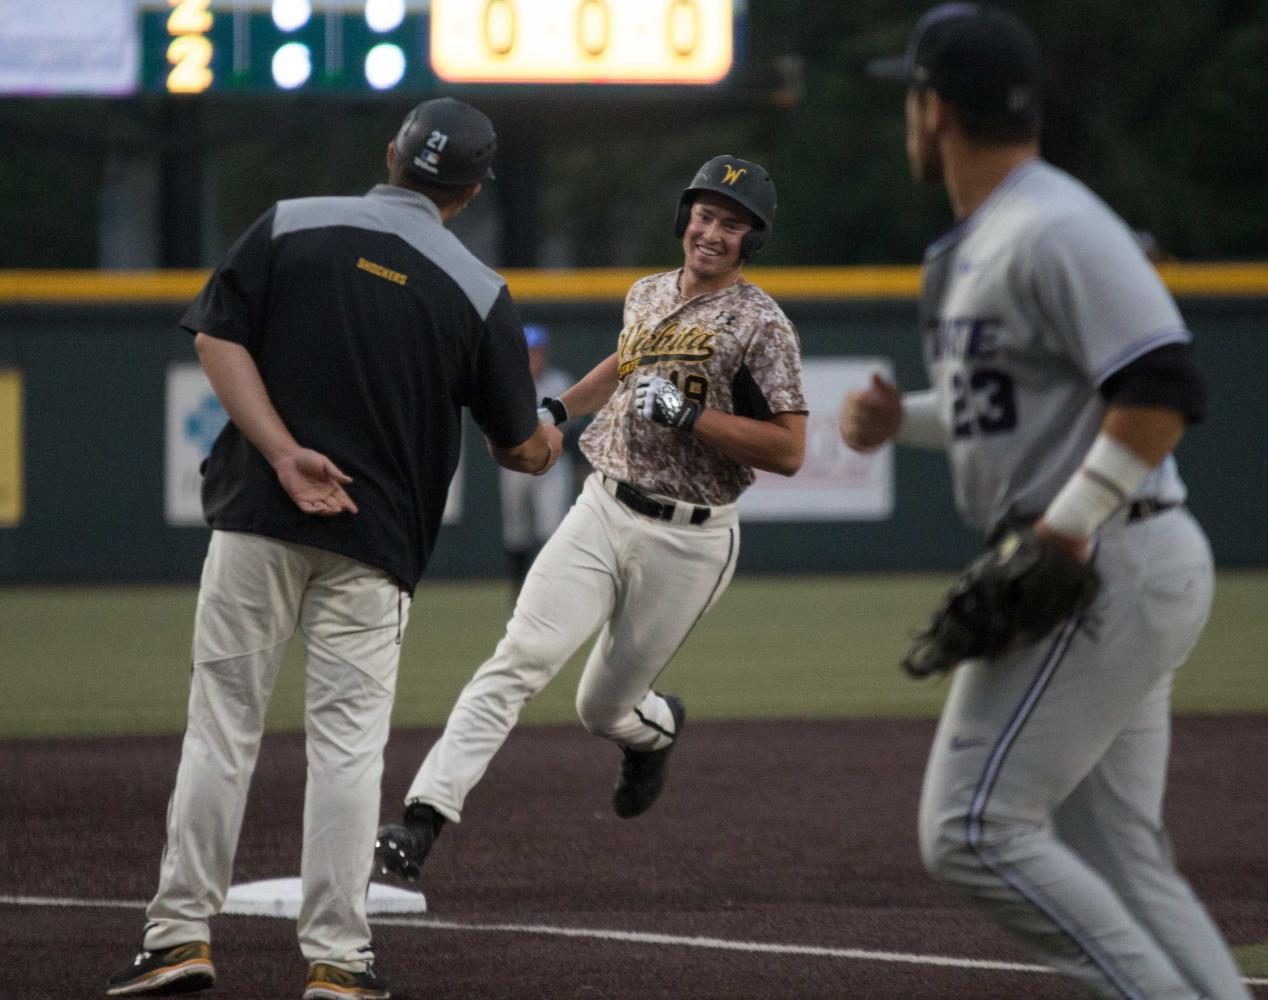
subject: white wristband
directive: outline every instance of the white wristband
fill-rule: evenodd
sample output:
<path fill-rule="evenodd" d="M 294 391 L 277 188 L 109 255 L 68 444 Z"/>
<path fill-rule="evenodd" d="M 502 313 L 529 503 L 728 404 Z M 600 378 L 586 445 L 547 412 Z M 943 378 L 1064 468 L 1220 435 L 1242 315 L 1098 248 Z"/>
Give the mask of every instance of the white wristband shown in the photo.
<path fill-rule="evenodd" d="M 1132 496 L 1152 470 L 1152 466 L 1129 448 L 1102 431 L 1093 443 L 1080 467 L 1052 501 L 1043 517 L 1044 523 L 1058 533 L 1081 538 L 1090 537 L 1103 522 Z"/>
<path fill-rule="evenodd" d="M 936 389 L 904 393 L 902 397 L 903 409 L 902 421 L 895 439 L 898 443 L 921 448 L 946 449 L 948 441 L 946 432 L 939 418 L 939 407 Z"/>

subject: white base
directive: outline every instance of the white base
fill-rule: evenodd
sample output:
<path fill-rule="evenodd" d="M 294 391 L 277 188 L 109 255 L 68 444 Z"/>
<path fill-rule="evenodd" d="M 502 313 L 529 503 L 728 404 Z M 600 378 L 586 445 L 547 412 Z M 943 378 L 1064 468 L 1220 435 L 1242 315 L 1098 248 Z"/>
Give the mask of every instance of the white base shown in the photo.
<path fill-rule="evenodd" d="M 265 880 L 235 885 L 230 888 L 222 908 L 222 913 L 289 918 L 298 918 L 302 896 L 301 881 L 298 877 Z M 407 914 L 427 912 L 426 900 L 421 892 L 370 882 L 367 900 L 367 911 L 370 915 L 383 914 Z"/>

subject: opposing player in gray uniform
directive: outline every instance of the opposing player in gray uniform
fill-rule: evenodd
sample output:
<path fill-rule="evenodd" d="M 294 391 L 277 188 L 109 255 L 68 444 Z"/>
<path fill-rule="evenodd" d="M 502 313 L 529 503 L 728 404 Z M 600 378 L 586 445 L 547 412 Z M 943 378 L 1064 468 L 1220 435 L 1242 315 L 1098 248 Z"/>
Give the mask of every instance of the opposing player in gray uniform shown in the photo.
<path fill-rule="evenodd" d="M 1173 863 L 1162 819 L 1173 674 L 1190 653 L 1208 616 L 1213 586 L 1212 558 L 1205 536 L 1183 505 L 1185 490 L 1171 453 L 1204 399 L 1181 315 L 1126 225 L 1083 185 L 1038 157 L 1040 57 L 1032 35 L 1016 18 L 990 8 L 954 2 L 936 7 L 920 20 L 904 57 L 872 65 L 873 73 L 906 81 L 907 152 L 916 177 L 945 184 L 958 224 L 927 249 L 920 321 L 931 390 L 904 394 L 881 378 L 846 398 L 841 427 L 847 444 L 865 451 L 890 440 L 944 446 L 949 454 L 956 503 L 965 520 L 988 536 L 1028 523 L 1043 541 L 1093 561 L 1103 586 L 1087 620 L 1069 620 L 1038 644 L 988 660 L 967 660 L 955 671 L 926 772 L 918 823 L 925 866 L 985 910 L 1054 968 L 1103 996 L 1166 1000 L 1248 997 L 1221 934 Z"/>
<path fill-rule="evenodd" d="M 444 820 L 459 822 L 466 797 L 507 737 L 524 704 L 547 684 L 580 645 L 600 629 L 581 678 L 575 705 L 585 728 L 624 749 L 612 805 L 620 817 L 638 816 L 652 805 L 664 785 L 669 752 L 682 731 L 686 711 L 680 698 L 655 692 L 651 687 L 702 615 L 718 601 L 733 575 L 739 548 L 737 499 L 754 480 L 754 468 L 792 476 L 803 463 L 807 407 L 802 393 L 799 343 L 795 330 L 771 297 L 741 277 L 741 268 L 770 236 L 776 205 L 774 184 L 758 164 L 724 154 L 707 161 L 681 195 L 674 223 L 684 251 L 683 268 L 640 279 L 627 294 L 617 350 L 557 399 L 545 399 L 539 415 L 548 424 L 599 411 L 579 442 L 593 469 L 577 501 L 529 570 L 505 636 L 465 688 L 406 796 L 405 821 L 380 829 L 377 853 L 382 871 L 413 880 Z"/>

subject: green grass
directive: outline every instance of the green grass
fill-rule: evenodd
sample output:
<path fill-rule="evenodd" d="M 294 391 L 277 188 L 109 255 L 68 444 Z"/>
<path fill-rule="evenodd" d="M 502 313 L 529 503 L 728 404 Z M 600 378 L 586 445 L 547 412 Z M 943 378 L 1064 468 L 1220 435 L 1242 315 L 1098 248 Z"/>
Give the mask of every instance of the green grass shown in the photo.
<path fill-rule="evenodd" d="M 1268 977 L 1268 942 L 1234 947 L 1232 949 L 1235 958 L 1243 973 L 1248 976 L 1255 977 Z"/>
<path fill-rule="evenodd" d="M 855 716 L 925 717 L 937 714 L 946 684 L 907 680 L 896 667 L 910 630 L 922 624 L 949 579 L 949 574 L 740 578 L 692 636 L 661 679 L 664 687 L 681 692 L 691 703 L 693 718 L 833 718 Z M 184 724 L 195 588 L 183 587 L 0 588 L 0 737 L 179 732 Z M 394 723 L 399 726 L 441 725 L 463 684 L 500 638 L 508 612 L 507 587 L 499 582 L 437 583 L 420 587 L 403 650 Z M 1268 687 L 1261 680 L 1268 653 L 1268 571 L 1229 571 L 1221 573 L 1211 625 L 1176 683 L 1175 706 L 1180 713 L 1268 712 Z M 526 724 L 571 721 L 577 677 L 587 646 L 523 713 Z M 302 672 L 298 644 L 293 644 L 275 693 L 269 721 L 274 730 L 302 728 Z"/>

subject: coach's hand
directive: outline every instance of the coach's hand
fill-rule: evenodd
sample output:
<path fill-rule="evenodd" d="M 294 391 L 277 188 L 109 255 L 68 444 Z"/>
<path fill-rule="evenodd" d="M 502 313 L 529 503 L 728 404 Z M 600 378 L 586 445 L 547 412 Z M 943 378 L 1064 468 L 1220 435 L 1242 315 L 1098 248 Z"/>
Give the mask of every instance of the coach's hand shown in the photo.
<path fill-rule="evenodd" d="M 319 516 L 333 516 L 345 512 L 356 513 L 358 509 L 343 487 L 353 481 L 324 455 L 310 449 L 302 448 L 284 455 L 273 464 L 279 483 L 302 512 Z"/>
<path fill-rule="evenodd" d="M 701 409 L 700 404 L 687 398 L 673 383 L 661 377 L 644 375 L 637 380 L 634 401 L 635 409 L 643 418 L 684 431 L 691 431 Z"/>
<path fill-rule="evenodd" d="M 843 440 L 849 447 L 862 452 L 874 450 L 895 437 L 902 423 L 903 415 L 902 395 L 898 388 L 875 372 L 867 389 L 850 391 L 846 396 L 840 414 L 840 432 Z"/>

